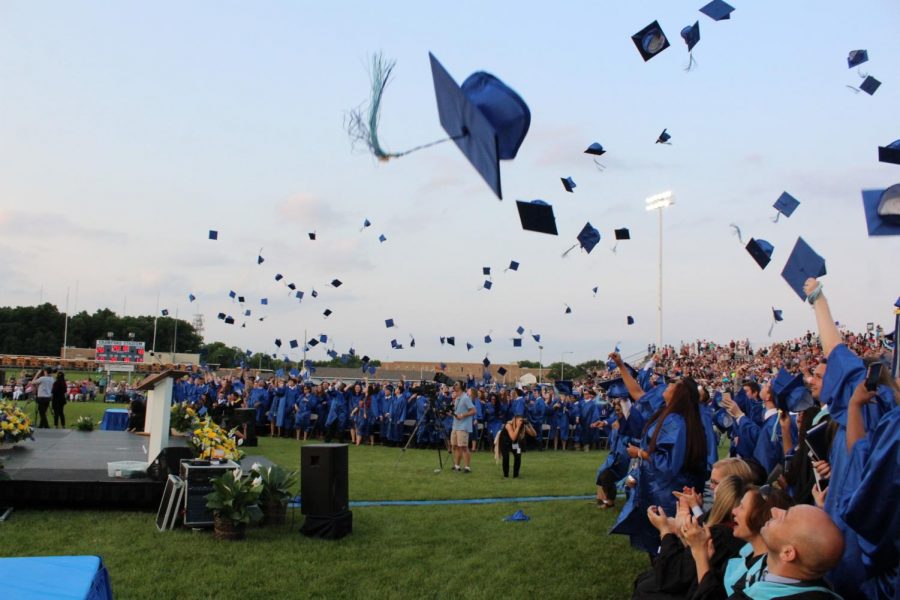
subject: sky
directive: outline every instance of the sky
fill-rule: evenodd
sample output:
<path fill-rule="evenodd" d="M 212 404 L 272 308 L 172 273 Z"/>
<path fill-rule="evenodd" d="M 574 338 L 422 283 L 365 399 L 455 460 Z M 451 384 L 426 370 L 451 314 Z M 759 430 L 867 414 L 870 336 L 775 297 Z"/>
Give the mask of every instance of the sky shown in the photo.
<path fill-rule="evenodd" d="M 273 342 L 327 334 L 338 353 L 352 348 L 383 360 L 474 361 L 561 360 L 575 363 L 605 356 L 618 343 L 627 356 L 656 341 L 659 216 L 644 209 L 644 198 L 671 189 L 676 201 L 663 215 L 663 342 L 746 339 L 758 345 L 799 335 L 816 325 L 812 313 L 779 275 L 798 235 L 826 259 L 828 274 L 822 280 L 836 319 L 857 331 L 873 320 L 891 330 L 898 285 L 900 238 L 868 238 L 859 191 L 897 184 L 898 166 L 877 162 L 877 148 L 899 138 L 900 81 L 891 78 L 900 63 L 900 4 L 891 0 L 792 2 L 734 0 L 731 20 L 716 22 L 697 11 L 705 2 L 529 2 L 152 2 L 0 0 L 0 305 L 33 305 L 45 300 L 72 311 L 107 307 L 119 313 L 204 315 L 206 339 L 263 352 L 276 352 Z M 432 51 L 459 84 L 474 71 L 487 70 L 515 90 L 531 108 L 531 126 L 515 160 L 500 162 L 504 199 L 499 201 L 454 144 L 443 144 L 383 163 L 350 141 L 344 126 L 345 114 L 369 98 L 368 62 L 376 51 L 397 62 L 385 92 L 379 132 L 383 147 L 396 152 L 442 138 L 427 53 Z M 541 199 L 554 205 L 559 237 L 521 230 L 515 200 Z M 643 62 L 630 36 L 658 19 L 672 47 Z M 771 264 L 762 271 L 734 236 L 730 224 L 775 246 Z M 868 49 L 870 60 L 859 69 L 883 81 L 874 96 L 851 91 L 863 79 L 845 60 L 853 49 Z M 587 220 L 600 230 L 603 239 L 590 255 L 579 249 L 562 258 Z M 796 213 L 773 224 L 773 203 L 785 190 L 802 202 Z M 701 31 L 692 71 L 680 30 L 697 20 Z M 583 151 L 594 141 L 605 146 L 602 172 Z M 301 303 L 291 297 L 276 272 L 308 294 Z M 614 247 L 613 229 L 629 227 L 632 239 Z M 481 289 L 484 266 L 492 267 L 492 290 Z M 511 345 L 519 325 L 527 330 L 522 348 Z M 772 307 L 785 311 L 771 338 Z M 664 127 L 672 136 L 670 145 L 654 144 Z M 559 179 L 570 175 L 578 186 L 566 193 Z M 232 327 L 215 318 L 220 311 L 238 319 Z M 227 296 L 232 289 L 247 300 L 242 307 Z M 521 263 L 519 271 L 502 272 L 511 259 Z M 455 336 L 456 347 L 441 346 L 440 337 Z M 310 356 L 325 358 L 321 345 Z"/>

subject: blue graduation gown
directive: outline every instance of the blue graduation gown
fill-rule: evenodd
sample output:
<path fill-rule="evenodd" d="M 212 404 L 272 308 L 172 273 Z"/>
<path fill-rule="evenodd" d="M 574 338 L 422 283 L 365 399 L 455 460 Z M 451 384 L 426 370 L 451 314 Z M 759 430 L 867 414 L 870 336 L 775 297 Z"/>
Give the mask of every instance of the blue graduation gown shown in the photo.
<path fill-rule="evenodd" d="M 282 414 L 281 419 L 283 422 L 283 409 L 286 387 L 284 386 L 272 388 L 272 400 L 271 398 L 269 413 L 270 421 L 278 425 L 279 419 L 279 414 Z"/>
<path fill-rule="evenodd" d="M 292 429 L 294 421 L 294 409 L 299 399 L 300 393 L 300 388 L 296 386 L 292 387 L 288 386 L 284 388 L 283 401 L 280 403 L 275 415 L 276 427 Z"/>
<path fill-rule="evenodd" d="M 401 394 L 392 396 L 390 403 L 390 417 L 389 440 L 397 442 L 401 441 L 403 436 L 403 422 L 406 418 L 407 400 L 405 394 Z"/>
<path fill-rule="evenodd" d="M 598 469 L 596 475 L 597 479 L 605 471 L 609 471 L 617 482 L 622 479 L 627 475 L 628 468 L 630 463 L 630 459 L 627 453 L 627 448 L 631 438 L 627 435 L 622 435 L 625 430 L 626 419 L 624 417 L 619 420 L 619 429 L 613 429 L 609 427 L 610 431 L 609 438 L 609 453 L 604 462 Z M 616 420 L 615 415 L 606 422 L 611 426 Z"/>
<path fill-rule="evenodd" d="M 712 411 L 711 407 L 701 403 L 700 408 L 701 423 L 703 423 L 707 447 L 707 473 L 711 473 L 713 464 L 718 461 L 718 439 L 713 428 Z"/>
<path fill-rule="evenodd" d="M 781 427 L 779 423 L 778 414 L 777 412 L 766 420 L 757 438 L 757 442 L 753 454 L 753 458 L 766 468 L 767 472 L 771 472 L 778 464 L 782 464 L 785 458 L 783 448 L 783 435 Z M 795 422 L 792 419 L 791 432 L 792 440 L 798 440 L 798 434 Z"/>
<path fill-rule="evenodd" d="M 301 393 L 297 401 L 297 411 L 295 415 L 295 428 L 305 432 L 308 432 L 310 428 L 311 402 L 311 394 L 303 394 Z"/>
<path fill-rule="evenodd" d="M 331 390 L 327 392 L 329 405 L 327 417 L 325 423 L 326 427 L 331 427 L 333 423 L 337 423 L 338 428 L 342 430 L 345 428 L 348 417 L 348 409 L 345 394 L 338 390 Z"/>
<path fill-rule="evenodd" d="M 266 424 L 266 413 L 269 409 L 269 396 L 268 391 L 264 388 L 252 388 L 248 398 L 248 407 L 255 409 L 256 421 L 259 424 Z"/>

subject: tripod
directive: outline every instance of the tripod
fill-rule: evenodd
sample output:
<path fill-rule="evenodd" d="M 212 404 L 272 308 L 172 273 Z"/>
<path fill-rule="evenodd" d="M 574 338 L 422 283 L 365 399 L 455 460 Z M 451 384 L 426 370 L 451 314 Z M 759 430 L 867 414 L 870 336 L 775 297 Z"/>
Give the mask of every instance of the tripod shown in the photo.
<path fill-rule="evenodd" d="M 449 437 L 443 424 L 434 411 L 433 398 L 426 398 L 427 405 L 422 420 L 418 420 L 405 445 L 401 448 L 401 452 L 398 456 L 395 466 L 396 466 L 416 435 L 421 425 L 430 423 L 434 426 L 435 431 L 439 433 L 444 444 L 444 449 L 451 453 Z M 438 455 L 439 467 L 433 471 L 438 474 L 443 468 L 442 452 L 439 446 L 436 449 Z"/>

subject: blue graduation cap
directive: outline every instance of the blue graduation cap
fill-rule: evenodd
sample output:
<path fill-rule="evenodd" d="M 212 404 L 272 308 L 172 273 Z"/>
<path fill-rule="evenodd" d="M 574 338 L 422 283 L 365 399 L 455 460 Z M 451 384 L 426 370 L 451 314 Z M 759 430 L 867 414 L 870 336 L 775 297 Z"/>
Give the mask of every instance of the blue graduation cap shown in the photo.
<path fill-rule="evenodd" d="M 327 351 L 327 355 L 333 359 L 335 359 L 338 357 L 338 353 L 333 349 L 331 349 Z"/>
<path fill-rule="evenodd" d="M 514 260 L 510 261 L 510 264 L 507 270 L 510 270 L 517 271 L 519 267 L 519 262 L 518 262 Z"/>
<path fill-rule="evenodd" d="M 268 305 L 268 299 L 266 298 L 261 298 L 260 300 L 260 304 L 263 305 Z"/>
<path fill-rule="evenodd" d="M 466 347 L 467 351 L 470 351 L 474 347 L 471 343 L 467 342 L 466 343 Z"/>
<path fill-rule="evenodd" d="M 518 510 L 512 515 L 508 516 L 504 518 L 504 521 L 513 522 L 525 522 L 531 520 L 522 510 Z"/>
<path fill-rule="evenodd" d="M 869 236 L 900 235 L 900 183 L 883 190 L 863 190 L 862 195 L 866 222 Z"/>
<path fill-rule="evenodd" d="M 522 339 L 520 338 L 513 338 L 513 346 L 516 347 L 521 347 L 522 345 Z"/>
<path fill-rule="evenodd" d="M 399 344 L 396 339 L 392 339 L 390 343 L 391 347 L 395 349 L 397 349 L 399 348 Z"/>
<path fill-rule="evenodd" d="M 323 312 L 323 316 L 326 318 L 330 316 L 334 312 L 330 309 L 325 309 Z"/>
<path fill-rule="evenodd" d="M 783 192 L 776 201 L 773 206 L 778 212 L 774 221 L 777 222 L 782 213 L 785 217 L 790 217 L 797 207 L 799 206 L 800 202 L 787 192 Z"/>
<path fill-rule="evenodd" d="M 309 232 L 308 235 L 309 239 L 313 241 L 317 240 L 316 239 L 316 232 Z"/>
<path fill-rule="evenodd" d="M 627 325 L 630 325 L 634 324 L 635 321 L 633 317 L 629 315 L 628 317 L 627 315 Z"/>
<path fill-rule="evenodd" d="M 229 315 L 224 319 L 224 322 L 227 324 L 234 324 L 235 321 L 233 317 Z"/>
<path fill-rule="evenodd" d="M 275 371 L 275 373 L 276 377 L 281 378 L 285 377 L 284 376 L 284 370 L 281 368 L 280 368 Z"/>
<path fill-rule="evenodd" d="M 821 277 L 827 273 L 824 259 L 820 256 L 799 236 L 782 272 L 782 276 L 801 299 L 806 301 L 806 295 L 803 289 L 804 284 L 807 279 Z"/>
<path fill-rule="evenodd" d="M 667 133 L 667 128 L 665 128 L 658 137 L 655 143 L 660 144 L 670 144 L 669 140 L 671 139 L 671 135 Z"/>
<path fill-rule="evenodd" d="M 376 366 L 372 365 L 369 365 L 367 370 L 368 370 L 369 375 L 375 375 L 377 369 Z"/>
<path fill-rule="evenodd" d="M 573 193 L 575 187 L 577 187 L 576 184 L 571 176 L 565 178 L 561 178 L 562 183 L 564 188 L 567 192 Z"/>
<path fill-rule="evenodd" d="M 687 46 L 689 52 L 692 51 L 693 47 L 700 41 L 700 34 L 699 21 L 697 21 L 691 26 L 687 26 L 682 29 L 680 33 Z"/>
<path fill-rule="evenodd" d="M 630 396 L 627 388 L 624 383 L 624 380 L 620 377 L 619 377 L 599 382 L 599 386 L 605 391 L 608 398 L 629 398 Z"/>
<path fill-rule="evenodd" d="M 301 301 L 303 301 L 302 300 L 304 296 L 304 292 L 301 290 L 297 290 L 295 293 L 295 298 Z"/>
<path fill-rule="evenodd" d="M 522 228 L 525 230 L 554 235 L 558 235 L 553 209 L 551 205 L 542 200 L 533 200 L 529 202 L 517 200 L 516 203 Z"/>
<path fill-rule="evenodd" d="M 196 295 L 195 297 L 192 293 L 188 295 L 189 299 L 189 302 L 192 302 L 196 300 Z"/>
<path fill-rule="evenodd" d="M 881 82 L 875 78 L 871 76 L 867 76 L 864 80 L 859 89 L 865 92 L 870 95 L 874 95 L 874 94 L 880 86 Z"/>
<path fill-rule="evenodd" d="M 489 290 L 491 289 L 493 284 L 492 281 L 488 280 L 485 280 L 482 287 L 485 289 Z"/>
<path fill-rule="evenodd" d="M 342 282 L 338 279 L 334 279 L 331 281 L 331 285 L 336 288 L 340 287 L 342 284 Z"/>
<path fill-rule="evenodd" d="M 587 222 L 579 233 L 577 237 L 578 244 L 574 245 L 564 252 L 562 256 L 564 257 L 573 249 L 579 245 L 589 254 L 599 242 L 601 238 L 601 235 L 597 229 L 592 226 L 590 222 Z"/>
<path fill-rule="evenodd" d="M 217 318 L 220 320 L 224 320 L 226 317 L 225 313 L 221 312 L 220 311 L 217 315 Z"/>
<path fill-rule="evenodd" d="M 669 43 L 657 20 L 650 24 L 635 34 L 631 36 L 631 38 L 645 62 L 649 60 L 664 50 L 669 47 Z"/>
<path fill-rule="evenodd" d="M 386 236 L 383 234 L 382 233 L 379 237 L 379 242 L 383 243 L 384 242 L 387 240 Z"/>
<path fill-rule="evenodd" d="M 244 312 L 244 316 L 248 316 L 247 317 L 251 316 L 251 311 L 250 309 L 246 309 Z"/>
<path fill-rule="evenodd" d="M 878 160 L 881 162 L 896 164 L 900 165 L 900 140 L 896 140 L 888 145 L 883 147 L 879 146 Z"/>
<path fill-rule="evenodd" d="M 319 340 L 315 338 L 311 338 L 307 343 L 308 346 L 313 347 L 317 346 L 319 344 Z"/>
<path fill-rule="evenodd" d="M 281 280 L 283 279 L 283 275 L 279 273 L 277 274 L 276 274 L 274 278 L 276 282 Z"/>
<path fill-rule="evenodd" d="M 520 326 L 517 327 L 516 332 L 520 335 L 524 334 L 525 330 L 525 328 L 520 325 Z"/>
<path fill-rule="evenodd" d="M 554 389 L 559 392 L 566 395 L 572 395 L 572 381 L 568 380 L 558 380 L 554 382 Z"/>
<path fill-rule="evenodd" d="M 564 314 L 570 314 L 573 312 L 571 307 L 567 304 L 566 303 Z"/>
<path fill-rule="evenodd" d="M 776 322 L 784 321 L 783 320 L 783 310 L 772 307 L 773 317 Z"/>
<path fill-rule="evenodd" d="M 257 263 L 258 265 L 263 263 L 265 260 L 261 255 L 260 253 L 257 258 Z"/>
<path fill-rule="evenodd" d="M 848 64 L 848 68 L 853 68 L 858 66 L 868 61 L 868 57 L 867 50 L 863 49 L 858 50 L 851 50 L 848 55 L 847 62 Z"/>
<path fill-rule="evenodd" d="M 501 377 L 506 375 L 508 371 L 507 370 L 507 369 L 501 366 L 502 367 L 498 367 L 497 372 Z"/>
<path fill-rule="evenodd" d="M 209 230 L 208 237 L 209 240 L 217 240 L 218 238 L 218 231 L 214 230 Z"/>
<path fill-rule="evenodd" d="M 599 288 L 599 286 L 596 286 L 592 288 L 593 294 L 595 296 L 597 295 Z"/>
<path fill-rule="evenodd" d="M 514 159 L 529 129 L 531 117 L 528 106 L 519 95 L 494 76 L 481 71 L 472 74 L 459 87 L 433 54 L 429 53 L 434 86 L 441 126 L 483 178 L 498 198 L 502 199 L 499 159 Z"/>
<path fill-rule="evenodd" d="M 492 341 L 492 337 L 489 335 L 485 335 L 484 338 L 484 343 L 487 344 L 491 343 Z"/>
<path fill-rule="evenodd" d="M 167 309 L 162 309 L 161 314 L 163 316 L 168 316 L 169 312 Z"/>
<path fill-rule="evenodd" d="M 274 342 L 275 346 L 280 348 L 282 344 L 282 343 L 281 339 L 277 338 L 276 338 Z"/>
<path fill-rule="evenodd" d="M 448 344 L 452 346 L 455 346 L 455 338 L 456 337 L 450 336 L 446 338 Z"/>
<path fill-rule="evenodd" d="M 364 221 L 363 226 L 360 231 L 363 229 L 371 226 L 371 222 L 366 218 Z"/>
<path fill-rule="evenodd" d="M 320 334 L 319 337 L 319 341 L 322 343 L 327 343 L 328 339 L 328 336 L 325 334 Z"/>
<path fill-rule="evenodd" d="M 540 343 L 541 339 L 541 335 L 539 334 L 534 334 L 532 333 L 531 335 L 536 343 Z"/>
<path fill-rule="evenodd" d="M 751 238 L 751 239 L 746 246 L 746 249 L 761 268 L 764 270 L 771 260 L 772 253 L 775 248 L 768 241 L 760 239 Z"/>
<path fill-rule="evenodd" d="M 584 153 L 597 156 L 601 156 L 606 152 L 601 144 L 597 142 L 593 142 L 584 152 Z"/>
<path fill-rule="evenodd" d="M 229 294 L 228 294 L 231 299 L 235 299 L 236 297 L 236 292 L 232 290 L 233 291 L 229 291 Z"/>
<path fill-rule="evenodd" d="M 388 328 L 392 328 L 396 325 L 395 324 L 393 319 L 386 319 L 385 322 L 386 327 Z"/>
<path fill-rule="evenodd" d="M 482 268 L 482 272 L 484 276 L 490 276 L 491 272 L 491 268 L 488 266 L 489 267 L 484 267 Z"/>
<path fill-rule="evenodd" d="M 489 367 L 491 363 L 487 356 L 483 359 L 482 364 L 483 364 L 485 368 L 488 368 Z"/>
<path fill-rule="evenodd" d="M 299 347 L 299 344 L 297 340 L 295 339 L 289 341 L 290 348 L 295 349 Z"/>
<path fill-rule="evenodd" d="M 771 384 L 771 390 L 775 398 L 776 407 L 783 411 L 794 412 L 801 412 L 813 406 L 814 401 L 808 389 L 805 387 L 802 374 L 792 374 L 782 367 L 778 374 Z"/>
<path fill-rule="evenodd" d="M 340 358 L 340 362 L 345 365 L 349 363 L 350 355 L 346 354 L 342 354 Z"/>
<path fill-rule="evenodd" d="M 726 20 L 730 19 L 730 15 L 735 9 L 731 6 L 722 0 L 713 0 L 698 10 L 702 13 L 716 21 Z"/>

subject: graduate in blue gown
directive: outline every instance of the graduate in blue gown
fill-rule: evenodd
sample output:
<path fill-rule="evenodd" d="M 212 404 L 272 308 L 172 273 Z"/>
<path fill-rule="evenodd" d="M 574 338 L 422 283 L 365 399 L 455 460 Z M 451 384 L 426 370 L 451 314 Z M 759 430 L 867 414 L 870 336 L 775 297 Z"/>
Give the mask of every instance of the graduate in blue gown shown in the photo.
<path fill-rule="evenodd" d="M 257 379 L 248 396 L 247 403 L 247 407 L 255 410 L 256 423 L 262 425 L 266 425 L 266 414 L 269 409 L 269 396 L 268 391 L 264 386 L 262 379 Z"/>
<path fill-rule="evenodd" d="M 293 428 L 296 409 L 301 391 L 296 381 L 292 376 L 289 380 L 284 392 L 283 401 L 280 405 L 275 417 L 276 428 L 280 437 L 283 430 L 289 436 Z"/>
<path fill-rule="evenodd" d="M 613 399 L 614 412 L 602 421 L 603 425 L 596 425 L 609 432 L 609 452 L 603 464 L 599 467 L 595 478 L 597 485 L 597 504 L 604 508 L 611 508 L 615 506 L 616 491 L 617 483 L 627 476 L 630 460 L 626 448 L 635 440 L 629 436 L 631 432 L 627 426 L 627 417 L 631 410 L 630 399 Z"/>
<path fill-rule="evenodd" d="M 328 413 L 325 422 L 325 442 L 329 444 L 336 434 L 343 442 L 344 438 L 344 433 L 349 415 L 347 400 L 342 386 L 328 388 L 325 393 L 328 399 Z"/>
<path fill-rule="evenodd" d="M 401 443 L 403 438 L 403 423 L 407 416 L 407 398 L 401 385 L 396 387 L 393 391 L 393 395 L 390 400 L 390 417 L 389 440 L 395 444 Z"/>
<path fill-rule="evenodd" d="M 279 414 L 283 421 L 283 410 L 285 398 L 286 387 L 281 380 L 276 379 L 275 383 L 272 389 L 272 397 L 269 410 L 270 434 L 273 437 L 281 435 L 280 425 L 278 425 Z"/>

